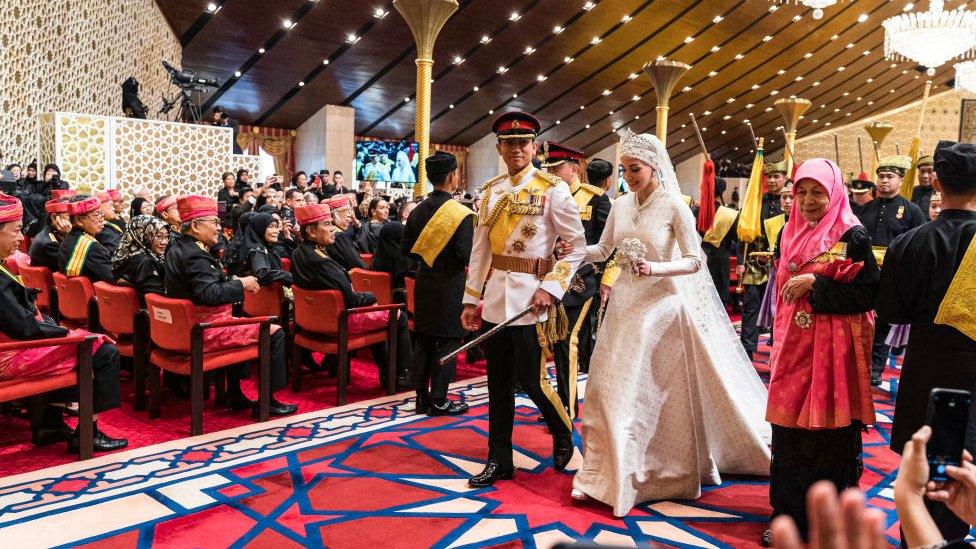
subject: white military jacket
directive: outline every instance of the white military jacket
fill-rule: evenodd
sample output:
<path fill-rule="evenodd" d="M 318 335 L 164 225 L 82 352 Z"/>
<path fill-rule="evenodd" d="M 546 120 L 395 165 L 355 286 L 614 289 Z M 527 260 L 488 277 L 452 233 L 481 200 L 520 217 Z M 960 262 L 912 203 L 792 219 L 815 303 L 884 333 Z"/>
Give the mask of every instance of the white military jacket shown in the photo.
<path fill-rule="evenodd" d="M 483 186 L 478 225 L 475 231 L 463 303 L 475 305 L 484 300 L 482 318 L 489 323 L 498 324 L 524 310 L 529 304 L 534 293 L 540 287 L 559 300 L 568 289 L 571 280 L 584 258 L 586 243 L 578 207 L 566 183 L 554 175 L 535 169 L 531 164 L 514 176 L 504 173 L 490 180 Z M 543 272 L 532 274 L 501 269 L 499 256 L 505 256 L 507 262 L 528 264 L 539 258 L 543 266 L 552 259 L 557 239 L 572 243 L 573 251 Z M 538 317 L 530 313 L 512 325 L 519 326 L 531 325 L 548 319 L 545 313 Z"/>

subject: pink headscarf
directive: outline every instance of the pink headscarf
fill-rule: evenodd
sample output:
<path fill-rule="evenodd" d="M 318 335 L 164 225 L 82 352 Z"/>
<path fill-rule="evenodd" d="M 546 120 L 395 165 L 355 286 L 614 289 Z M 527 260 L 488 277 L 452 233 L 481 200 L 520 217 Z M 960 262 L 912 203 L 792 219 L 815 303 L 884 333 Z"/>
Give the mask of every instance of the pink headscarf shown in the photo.
<path fill-rule="evenodd" d="M 824 216 L 812 229 L 800 214 L 798 201 L 794 200 L 789 221 L 784 228 L 781 238 L 781 265 L 786 266 L 793 264 L 800 267 L 819 255 L 830 250 L 848 230 L 861 224 L 853 212 L 849 203 L 842 175 L 837 165 L 829 159 L 818 158 L 805 161 L 800 165 L 795 174 L 794 197 L 801 181 L 805 179 L 814 180 L 824 187 L 829 197 L 829 202 Z"/>

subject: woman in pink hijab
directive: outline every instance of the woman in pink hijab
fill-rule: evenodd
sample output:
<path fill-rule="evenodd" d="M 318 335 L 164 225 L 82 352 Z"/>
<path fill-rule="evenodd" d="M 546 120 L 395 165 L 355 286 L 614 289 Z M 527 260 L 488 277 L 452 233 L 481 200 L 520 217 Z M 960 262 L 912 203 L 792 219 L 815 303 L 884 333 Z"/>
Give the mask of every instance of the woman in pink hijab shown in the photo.
<path fill-rule="evenodd" d="M 773 517 L 786 514 L 796 521 L 805 539 L 807 530 L 805 497 L 808 488 L 818 480 L 831 480 L 839 490 L 857 485 L 862 471 L 861 435 L 864 425 L 875 421 L 870 388 L 870 369 L 875 307 L 879 276 L 868 233 L 851 210 L 840 169 L 831 161 L 823 158 L 805 161 L 795 173 L 794 201 L 777 250 L 775 341 L 771 357 L 771 375 L 766 419 L 772 424 L 772 458 L 770 492 Z"/>

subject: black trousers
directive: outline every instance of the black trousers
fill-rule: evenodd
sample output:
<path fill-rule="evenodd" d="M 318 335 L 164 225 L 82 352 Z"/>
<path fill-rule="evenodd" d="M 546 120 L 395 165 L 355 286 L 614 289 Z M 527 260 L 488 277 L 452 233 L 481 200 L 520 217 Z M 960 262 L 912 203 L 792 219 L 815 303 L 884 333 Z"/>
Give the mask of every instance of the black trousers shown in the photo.
<path fill-rule="evenodd" d="M 828 480 L 834 483 L 838 491 L 857 486 L 863 470 L 861 433 L 862 427 L 859 422 L 846 427 L 835 429 L 811 430 L 791 428 L 772 425 L 772 459 L 770 475 L 770 501 L 773 512 L 772 517 L 786 514 L 794 520 L 804 540 L 808 534 L 808 523 L 806 503 L 806 493 L 812 485 L 821 480 Z"/>
<path fill-rule="evenodd" d="M 599 297 L 592 297 L 583 303 L 580 307 L 566 308 L 570 331 L 567 338 L 554 344 L 553 349 L 557 386 L 557 392 L 563 405 L 570 413 L 571 418 L 576 417 L 578 410 L 578 403 L 576 389 L 578 372 L 588 370 L 589 359 L 591 354 L 591 344 L 590 335 L 592 327 L 590 309 L 594 303 L 599 301 Z"/>
<path fill-rule="evenodd" d="M 751 357 L 757 351 L 759 335 L 761 330 L 757 325 L 758 317 L 767 283 L 759 285 L 744 285 L 744 295 L 740 338 L 744 348 Z"/>
<path fill-rule="evenodd" d="M 422 334 L 413 333 L 413 380 L 417 396 L 417 403 L 441 403 L 446 400 L 448 387 L 454 376 L 456 369 L 456 357 L 443 366 L 439 365 L 439 359 L 457 349 L 462 345 L 462 338 L 447 338 Z"/>
<path fill-rule="evenodd" d="M 557 395 L 544 377 L 544 365 L 541 361 L 541 349 L 538 342 L 535 325 L 506 327 L 486 344 L 487 371 L 489 398 L 489 445 L 488 460 L 499 462 L 504 468 L 513 466 L 512 439 L 515 400 L 512 385 L 513 381 L 518 383 L 541 412 L 551 433 L 555 436 L 570 433 L 570 424 Z M 494 325 L 484 322 L 486 329 L 491 329 Z"/>
<path fill-rule="evenodd" d="M 731 255 L 727 249 L 721 250 L 707 243 L 703 243 L 702 247 L 707 260 L 706 264 L 716 289 L 723 304 L 728 304 L 730 301 L 730 290 L 731 263 L 730 261 Z"/>
<path fill-rule="evenodd" d="M 285 348 L 286 344 L 286 338 L 283 328 L 270 334 L 270 371 L 271 391 L 274 392 L 287 387 L 287 372 Z M 228 388 L 232 391 L 240 391 L 240 380 L 248 377 L 248 364 L 242 364 L 228 368 L 227 372 L 228 380 Z"/>
<path fill-rule="evenodd" d="M 892 326 L 876 317 L 875 331 L 873 345 L 871 370 L 872 374 L 881 375 L 886 367 L 891 349 L 891 347 L 885 342 Z"/>
<path fill-rule="evenodd" d="M 397 377 L 402 377 L 408 374 L 412 360 L 411 357 L 411 346 L 407 320 L 407 315 L 402 313 L 397 316 L 398 334 L 396 345 L 397 356 L 396 373 Z M 379 375 L 382 385 L 386 386 L 386 367 L 388 359 L 388 351 L 387 342 L 374 344 L 370 347 L 371 353 L 379 371 Z"/>
<path fill-rule="evenodd" d="M 101 345 L 92 357 L 93 379 L 93 413 L 98 413 L 119 407 L 120 403 L 120 356 L 115 345 L 106 343 Z M 57 427 L 63 423 L 63 411 L 59 408 L 45 408 L 42 418 L 42 425 L 50 427 Z M 50 400 L 56 402 L 60 400 L 66 401 L 78 401 L 78 391 L 76 387 L 53 392 Z"/>

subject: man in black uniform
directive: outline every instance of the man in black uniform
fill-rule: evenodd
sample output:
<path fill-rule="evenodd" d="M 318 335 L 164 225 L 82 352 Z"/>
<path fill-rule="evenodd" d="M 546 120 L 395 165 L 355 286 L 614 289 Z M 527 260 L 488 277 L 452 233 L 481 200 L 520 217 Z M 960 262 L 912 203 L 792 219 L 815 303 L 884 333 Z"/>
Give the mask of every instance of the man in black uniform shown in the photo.
<path fill-rule="evenodd" d="M 771 262 L 763 256 L 753 256 L 751 252 L 766 252 L 769 248 L 765 225 L 767 219 L 781 215 L 780 193 L 787 180 L 787 162 L 783 161 L 766 165 L 765 170 L 767 185 L 766 193 L 762 196 L 760 219 L 761 234 L 752 242 L 741 246 L 737 272 L 741 278 L 744 289 L 741 329 L 741 340 L 744 348 L 751 359 L 757 350 L 759 337 L 761 329 L 757 324 L 763 296 L 766 288 Z"/>
<path fill-rule="evenodd" d="M 723 197 L 727 187 L 726 180 L 716 177 L 715 182 L 714 192 L 715 198 L 715 215 L 711 226 L 702 237 L 702 248 L 707 262 L 707 266 L 713 282 L 723 304 L 729 305 L 731 301 L 730 290 L 731 259 L 737 244 L 736 224 L 739 211 L 726 207 L 723 203 Z"/>
<path fill-rule="evenodd" d="M 97 241 L 95 237 L 103 228 L 105 223 L 101 211 L 101 203 L 96 196 L 78 195 L 70 199 L 69 208 L 72 229 L 59 245 L 58 260 L 59 271 L 70 277 L 85 276 L 93 283 L 99 281 L 114 283 L 111 256 L 104 246 Z"/>
<path fill-rule="evenodd" d="M 576 391 L 578 371 L 587 370 L 591 353 L 590 336 L 592 326 L 589 311 L 598 292 L 603 264 L 584 263 L 579 268 L 562 300 L 568 319 L 569 332 L 566 338 L 554 344 L 553 351 L 558 393 L 572 420 L 576 417 L 578 406 Z M 598 244 L 611 210 L 610 200 L 602 188 L 580 182 L 584 157 L 583 151 L 556 142 L 548 142 L 543 145 L 544 160 L 541 166 L 567 183 L 578 209 L 587 245 Z"/>
<path fill-rule="evenodd" d="M 886 262 L 882 270 L 877 306 L 878 315 L 886 322 L 912 325 L 899 385 L 890 444 L 891 449 L 900 453 L 906 443 L 925 422 L 930 390 L 939 387 L 976 392 L 976 310 L 972 306 L 976 264 L 976 148 L 973 144 L 940 141 L 935 150 L 934 161 L 938 178 L 935 184 L 942 193 L 943 209 L 935 220 L 894 239 L 886 255 Z M 965 538 L 970 526 L 953 514 L 944 504 L 926 500 L 926 506 L 946 540 Z M 976 453 L 976 432 L 971 411 L 965 446 L 972 453 Z"/>
<path fill-rule="evenodd" d="M 866 205 L 874 199 L 874 193 L 876 189 L 875 183 L 869 180 L 863 179 L 855 179 L 851 181 L 850 189 L 851 195 L 850 202 L 852 210 L 856 215 L 860 215 L 860 213 Z"/>
<path fill-rule="evenodd" d="M 243 301 L 245 291 L 256 293 L 260 288 L 254 276 L 231 278 L 224 274 L 222 265 L 208 250 L 217 243 L 220 226 L 217 203 L 212 199 L 196 195 L 188 195 L 177 198 L 178 213 L 182 221 L 182 233 L 176 242 L 171 242 L 165 256 L 165 284 L 168 297 L 193 301 L 199 321 L 230 318 L 230 305 Z M 282 329 L 272 331 L 270 342 L 271 352 L 270 363 L 271 393 L 270 414 L 277 417 L 297 411 L 297 406 L 278 402 L 272 393 L 286 386 L 285 335 Z M 205 332 L 204 353 L 256 339 L 255 325 L 214 328 Z M 247 398 L 240 390 L 240 379 L 247 373 L 244 368 L 232 367 L 229 371 L 227 403 L 232 409 L 252 408 L 252 416 L 258 416 L 257 403 Z M 213 333 L 217 337 L 206 337 Z"/>
<path fill-rule="evenodd" d="M 468 404 L 447 400 L 447 388 L 454 376 L 456 365 L 455 359 L 440 367 L 438 360 L 458 348 L 466 334 L 460 323 L 466 268 L 470 257 L 474 227 L 474 212 L 452 198 L 459 184 L 456 158 L 448 153 L 439 151 L 425 161 L 427 177 L 435 189 L 410 214 L 406 222 L 401 243 L 401 254 L 419 262 L 416 278 L 413 341 L 413 375 L 417 398 L 417 412 L 432 415 L 458 415 L 467 412 Z"/>
<path fill-rule="evenodd" d="M 878 198 L 866 204 L 858 215 L 861 222 L 868 230 L 879 266 L 883 265 L 886 249 L 895 238 L 924 223 L 926 218 L 918 206 L 900 195 L 904 175 L 911 165 L 911 157 L 901 155 L 882 158 L 876 171 L 878 180 Z M 885 341 L 890 330 L 890 324 L 878 317 L 875 328 L 871 374 L 871 385 L 880 386 L 883 372 L 891 349 Z"/>
<path fill-rule="evenodd" d="M 922 212 L 926 220 L 930 220 L 928 214 L 930 201 L 935 190 L 933 186 L 933 182 L 937 176 L 934 167 L 934 161 L 932 156 L 921 156 L 916 164 L 919 185 L 913 188 L 911 201 L 917 205 Z M 913 182 L 908 182 L 908 184 L 913 184 Z"/>
<path fill-rule="evenodd" d="M 125 229 L 116 222 L 119 217 L 115 210 L 114 203 L 109 192 L 103 191 L 96 194 L 101 203 L 101 210 L 102 216 L 105 222 L 101 231 L 96 235 L 96 239 L 104 246 L 111 256 L 114 254 L 120 243 Z"/>
<path fill-rule="evenodd" d="M 345 308 L 366 307 L 377 303 L 373 292 L 357 292 L 353 290 L 350 278 L 346 269 L 333 259 L 327 252 L 329 246 L 336 238 L 330 208 L 326 202 L 297 208 L 295 214 L 303 234 L 302 242 L 292 254 L 292 273 L 295 286 L 307 290 L 337 290 L 342 293 Z M 398 391 L 408 390 L 410 386 L 407 374 L 411 360 L 410 338 L 406 315 L 401 314 L 398 318 L 397 363 L 397 373 L 396 386 Z M 358 333 L 352 322 L 362 322 L 361 326 L 377 326 L 388 325 L 389 311 L 375 311 L 356 315 L 350 320 L 350 334 Z M 386 387 L 388 355 L 387 343 L 381 342 L 371 346 L 371 351 L 379 373 L 381 387 Z"/>
<path fill-rule="evenodd" d="M 31 241 L 28 253 L 31 259 L 31 266 L 48 268 L 52 272 L 59 272 L 59 244 L 70 231 L 72 227 L 69 214 L 69 203 L 65 200 L 50 200 L 45 205 L 45 211 L 47 215 L 46 223 L 42 225 L 41 229 Z"/>

